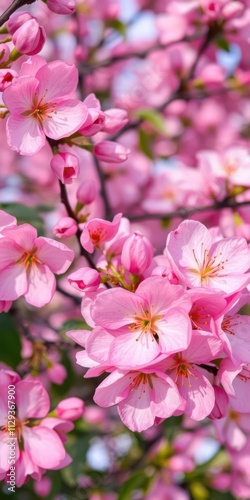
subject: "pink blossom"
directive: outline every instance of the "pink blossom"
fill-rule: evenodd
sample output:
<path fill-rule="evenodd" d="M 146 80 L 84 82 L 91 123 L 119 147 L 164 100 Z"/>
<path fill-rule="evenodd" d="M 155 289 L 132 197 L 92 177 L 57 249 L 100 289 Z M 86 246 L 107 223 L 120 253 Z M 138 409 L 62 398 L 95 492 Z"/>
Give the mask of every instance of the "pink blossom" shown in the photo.
<path fill-rule="evenodd" d="M 10 147 L 21 154 L 31 156 L 38 152 L 45 144 L 46 137 L 57 140 L 70 135 L 78 130 L 87 117 L 87 109 L 85 105 L 77 100 L 71 98 L 76 89 L 78 77 L 77 69 L 73 66 L 60 61 L 54 61 L 47 64 L 41 57 L 32 62 L 23 63 L 19 76 L 3 93 L 3 100 L 10 113 L 6 125 L 8 143 Z"/>
<path fill-rule="evenodd" d="M 231 360 L 226 358 L 222 360 L 218 374 L 221 383 L 229 397 L 229 402 L 233 410 L 240 413 L 250 413 L 250 401 L 249 397 L 250 383 L 250 364 L 242 363 L 236 367 Z"/>
<path fill-rule="evenodd" d="M 226 415 L 228 408 L 228 404 L 229 402 L 228 397 L 225 391 L 222 387 L 215 385 L 212 387 L 214 388 L 215 398 L 215 404 L 213 409 L 209 416 L 209 418 L 214 419 L 212 420 L 221 419 Z"/>
<path fill-rule="evenodd" d="M 102 129 L 102 131 L 107 133 L 109 134 L 113 134 L 119 131 L 120 130 L 127 124 L 128 120 L 128 114 L 126 110 L 124 110 L 117 108 L 113 108 L 105 111 L 105 113 L 108 117 L 109 119 Z"/>
<path fill-rule="evenodd" d="M 36 229 L 28 224 L 22 224 L 24 225 L 11 227 L 4 230 L 4 238 L 0 239 L 0 300 L 15 300 L 20 296 L 24 295 L 27 302 L 37 307 L 41 307 L 50 302 L 54 294 L 56 284 L 54 274 L 61 274 L 65 272 L 73 260 L 74 252 L 62 244 L 51 239 L 42 237 L 37 237 L 37 233 Z"/>
<path fill-rule="evenodd" d="M 86 223 L 83 228 L 81 236 L 81 243 L 84 249 L 91 253 L 94 251 L 94 248 L 100 248 L 101 244 L 110 240 L 115 236 L 119 228 L 121 218 L 123 214 L 116 214 L 112 222 L 101 219 L 93 219 Z"/>
<path fill-rule="evenodd" d="M 186 349 L 190 342 L 191 326 L 187 312 L 191 306 L 189 297 L 180 286 L 171 285 L 166 278 L 151 277 L 144 280 L 138 287 L 135 293 L 119 288 L 104 291 L 98 295 L 91 309 L 91 314 L 94 321 L 102 330 L 102 340 L 99 333 L 94 328 L 87 341 L 87 352 L 96 359 L 103 360 L 102 356 L 107 356 L 106 360 L 111 365 L 133 369 L 150 363 L 162 352 L 166 357 L 173 353 Z"/>
<path fill-rule="evenodd" d="M 70 237 L 76 234 L 78 229 L 78 226 L 75 220 L 69 217 L 62 217 L 64 218 L 60 219 L 53 229 L 53 234 L 58 238 L 65 238 Z"/>
<path fill-rule="evenodd" d="M 76 9 L 76 1 L 74 0 L 47 0 L 47 5 L 49 9 L 53 12 L 57 14 L 69 15 L 74 13 Z"/>
<path fill-rule="evenodd" d="M 84 267 L 72 273 L 68 276 L 68 280 L 71 285 L 78 290 L 81 291 L 85 290 L 86 291 L 93 291 L 97 289 L 99 287 L 100 283 L 100 275 L 98 271 L 94 269 L 92 269 L 88 267 Z"/>
<path fill-rule="evenodd" d="M 23 25 L 28 21 L 34 19 L 30 12 L 24 11 L 17 11 L 19 12 L 14 12 L 10 17 L 6 24 L 8 30 L 11 35 L 13 35 L 17 29 Z"/>
<path fill-rule="evenodd" d="M 227 238 L 214 242 L 210 232 L 204 225 L 197 221 L 187 220 L 181 223 L 177 229 L 169 234 L 167 241 L 166 252 L 175 273 L 181 281 L 191 288 L 196 287 L 203 287 L 222 290 L 226 294 L 231 294 L 245 287 L 249 282 L 250 274 L 246 273 L 250 267 L 250 251 L 245 239 L 236 237 L 232 238 Z"/>
<path fill-rule="evenodd" d="M 123 162 L 128 159 L 128 154 L 130 151 L 129 149 L 118 143 L 113 142 L 109 141 L 102 141 L 95 145 L 93 153 L 100 161 L 111 163 L 119 163 Z"/>
<path fill-rule="evenodd" d="M 86 137 L 92 136 L 96 134 L 101 130 L 102 130 L 104 126 L 109 119 L 107 115 L 101 111 L 101 106 L 99 101 L 94 94 L 89 94 L 83 102 L 87 106 L 88 112 L 87 118 L 83 125 L 79 130 L 79 133 Z"/>
<path fill-rule="evenodd" d="M 40 383 L 37 382 L 13 380 L 15 387 L 16 420 L 15 423 L 15 456 L 16 468 L 18 473 L 17 482 L 17 487 L 25 482 L 27 475 L 31 475 L 36 478 L 40 478 L 44 469 L 49 469 L 60 468 L 66 456 L 66 453 L 61 440 L 57 432 L 47 426 L 44 419 L 48 413 L 50 406 L 49 398 L 47 393 Z M 0 423 L 1 427 L 0 446 L 1 453 L 0 470 L 8 473 L 10 466 L 8 459 L 9 455 L 8 436 L 9 438 L 8 425 L 8 399 L 7 394 L 10 376 L 8 371 L 0 370 L 0 376 L 1 386 Z M 20 449 L 20 445 L 21 439 L 23 444 Z M 34 419 L 38 420 L 34 426 Z M 49 447 L 50 453 L 47 452 Z"/>
<path fill-rule="evenodd" d="M 98 187 L 96 182 L 90 179 L 80 184 L 78 188 L 76 195 L 77 196 L 77 200 L 84 205 L 92 203 L 95 199 L 97 195 Z"/>
<path fill-rule="evenodd" d="M 16 72 L 17 71 L 15 71 L 11 69 L 0 69 L 0 91 L 2 92 L 8 87 L 12 84 L 13 78 L 15 78 L 18 76 Z"/>
<path fill-rule="evenodd" d="M 153 248 L 149 240 L 143 234 L 136 232 L 128 237 L 124 243 L 121 255 L 121 261 L 126 270 L 133 274 L 140 274 L 144 272 L 150 265 L 152 260 L 153 254 Z"/>
<path fill-rule="evenodd" d="M 79 176 L 80 170 L 78 158 L 74 154 L 70 153 L 58 153 L 52 157 L 50 165 L 52 170 L 56 176 L 60 179 L 63 184 L 71 184 L 73 180 Z"/>
<path fill-rule="evenodd" d="M 34 55 L 38 53 L 42 48 L 45 42 L 46 38 L 46 33 L 44 28 L 37 23 L 36 19 L 32 18 L 23 23 L 14 33 L 12 39 L 13 43 L 15 46 L 18 52 L 28 55 Z"/>
<path fill-rule="evenodd" d="M 57 417 L 67 420 L 73 421 L 79 418 L 83 415 L 84 411 L 84 402 L 80 399 L 76 397 L 71 397 L 60 401 L 56 408 Z"/>
<path fill-rule="evenodd" d="M 120 370 L 116 370 L 112 373 L 97 387 L 94 397 L 94 401 L 101 406 L 108 407 L 117 404 L 120 417 L 124 424 L 131 430 L 140 432 L 153 426 L 155 421 L 156 417 L 167 418 L 171 416 L 182 404 L 182 399 L 179 395 L 174 382 L 162 372 L 149 368 L 142 371 L 132 371 L 128 372 Z"/>
<path fill-rule="evenodd" d="M 192 339 L 188 348 L 184 352 L 178 353 L 160 363 L 161 367 L 165 366 L 165 370 L 175 382 L 183 399 L 186 401 L 185 414 L 195 420 L 201 421 L 210 414 L 214 407 L 215 399 L 214 390 L 207 377 L 207 372 L 198 366 L 200 364 L 208 363 L 219 355 L 221 351 L 221 344 L 213 334 L 203 332 L 202 336 L 199 332 L 193 331 Z"/>

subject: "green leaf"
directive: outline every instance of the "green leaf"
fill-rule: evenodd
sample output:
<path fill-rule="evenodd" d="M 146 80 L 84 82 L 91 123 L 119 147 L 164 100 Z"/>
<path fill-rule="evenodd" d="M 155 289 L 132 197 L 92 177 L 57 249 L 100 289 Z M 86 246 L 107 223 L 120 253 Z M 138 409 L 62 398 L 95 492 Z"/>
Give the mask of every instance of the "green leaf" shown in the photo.
<path fill-rule="evenodd" d="M 161 113 L 158 112 L 154 110 L 145 108 L 146 109 L 141 109 L 134 111 L 134 115 L 146 121 L 152 125 L 156 131 L 162 134 L 166 135 L 167 133 L 164 118 Z"/>
<path fill-rule="evenodd" d="M 220 38 L 216 39 L 216 44 L 218 48 L 224 51 L 229 53 L 230 51 L 230 45 L 228 41 L 224 38 Z"/>
<path fill-rule="evenodd" d="M 37 229 L 39 235 L 44 235 L 44 224 L 43 220 L 35 207 L 30 207 L 17 203 L 1 203 L 0 208 L 4 210 L 11 215 L 17 218 L 18 225 L 19 224 L 29 223 Z"/>
<path fill-rule="evenodd" d="M 63 334 L 67 332 L 67 331 L 76 330 L 92 330 L 92 328 L 87 324 L 83 318 L 73 318 L 69 320 L 68 320 L 65 322 L 63 324 L 60 331 Z"/>
<path fill-rule="evenodd" d="M 143 129 L 139 129 L 139 148 L 149 159 L 153 159 L 154 157 L 153 153 L 152 153 L 150 137 L 149 136 Z"/>
<path fill-rule="evenodd" d="M 144 472 L 138 472 L 133 475 L 122 485 L 118 494 L 118 499 L 116 500 L 132 500 L 132 494 L 133 494 L 135 490 L 141 490 L 145 491 L 146 488 L 149 482 L 149 478 L 146 476 Z"/>
<path fill-rule="evenodd" d="M 0 313 L 0 343 L 1 361 L 5 363 L 15 369 L 21 361 L 21 344 L 20 340 L 19 335 L 11 318 L 10 313 Z"/>
<path fill-rule="evenodd" d="M 113 19 L 115 20 L 109 20 L 106 22 L 106 26 L 112 28 L 122 35 L 125 39 L 126 35 L 126 26 L 124 23 L 117 19 Z"/>
<path fill-rule="evenodd" d="M 67 467 L 61 470 L 61 475 L 63 479 L 67 485 L 72 487 L 77 484 L 77 477 L 85 472 L 87 464 L 86 463 L 86 454 L 89 448 L 90 436 L 84 437 L 80 437 L 71 435 L 66 445 L 67 451 L 73 460 L 71 464 Z"/>

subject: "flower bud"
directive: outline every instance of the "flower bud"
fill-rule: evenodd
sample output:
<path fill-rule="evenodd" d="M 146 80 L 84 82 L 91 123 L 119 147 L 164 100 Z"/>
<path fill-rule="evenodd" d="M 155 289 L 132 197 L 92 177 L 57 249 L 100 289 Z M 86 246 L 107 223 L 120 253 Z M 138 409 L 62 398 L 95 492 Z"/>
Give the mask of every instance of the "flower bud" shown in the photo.
<path fill-rule="evenodd" d="M 74 154 L 68 153 L 57 153 L 52 159 L 50 165 L 53 172 L 61 181 L 64 184 L 71 184 L 73 180 L 78 177 L 80 171 L 78 158 Z"/>
<path fill-rule="evenodd" d="M 56 363 L 52 365 L 54 366 L 48 368 L 48 375 L 51 381 L 56 384 L 59 385 L 61 385 L 67 377 L 67 372 L 65 368 L 62 364 Z"/>
<path fill-rule="evenodd" d="M 57 14 L 70 15 L 74 13 L 76 9 L 76 4 L 75 0 L 47 0 L 47 5 L 49 9 L 53 12 Z"/>
<path fill-rule="evenodd" d="M 15 31 L 13 35 L 12 40 L 18 52 L 28 55 L 34 55 L 40 52 L 45 42 L 46 38 L 46 34 L 44 28 L 38 24 L 38 22 L 33 18 L 26 22 Z"/>
<path fill-rule="evenodd" d="M 47 497 L 51 491 L 52 485 L 51 479 L 47 477 L 42 477 L 40 480 L 34 481 L 34 490 L 37 495 L 41 497 Z"/>
<path fill-rule="evenodd" d="M 0 69 L 0 91 L 3 92 L 6 88 L 12 84 L 13 77 L 14 78 L 18 76 L 16 72 L 17 71 L 15 71 L 11 69 Z"/>
<path fill-rule="evenodd" d="M 68 280 L 71 285 L 76 289 L 80 291 L 94 291 L 99 287 L 100 281 L 100 276 L 98 272 L 94 269 L 92 269 L 88 267 L 84 267 L 72 273 L 68 276 Z"/>
<path fill-rule="evenodd" d="M 73 218 L 67 217 L 62 217 L 54 227 L 53 230 L 53 234 L 58 238 L 65 238 L 70 237 L 76 234 L 78 229 L 78 226 L 76 222 Z"/>
<path fill-rule="evenodd" d="M 95 156 L 100 160 L 104 162 L 115 163 L 120 163 L 126 161 L 128 157 L 128 152 L 129 154 L 130 150 L 121 144 L 110 141 L 102 141 L 94 146 L 94 150 L 93 151 Z"/>
<path fill-rule="evenodd" d="M 32 15 L 29 12 L 25 11 L 20 11 L 12 14 L 6 24 L 8 30 L 11 35 L 13 35 L 18 28 L 22 26 L 28 21 L 34 19 Z"/>
<path fill-rule="evenodd" d="M 215 385 L 216 386 L 213 386 L 215 394 L 215 403 L 214 407 L 212 411 L 208 417 L 212 419 L 220 419 L 226 416 L 228 408 L 229 401 L 228 396 L 223 388 Z"/>
<path fill-rule="evenodd" d="M 153 248 L 150 242 L 146 237 L 139 233 L 134 233 L 127 238 L 123 246 L 121 257 L 121 261 L 123 265 L 126 270 L 133 274 L 140 274 L 144 272 L 150 265 L 152 260 L 153 254 Z"/>
<path fill-rule="evenodd" d="M 102 129 L 102 131 L 111 134 L 118 132 L 119 130 L 125 126 L 128 121 L 128 115 L 127 111 L 122 109 L 117 108 L 113 108 L 105 111 L 105 113 L 109 118 L 109 119 Z"/>
<path fill-rule="evenodd" d="M 76 194 L 77 198 L 78 201 L 83 204 L 83 205 L 92 203 L 95 199 L 97 194 L 97 184 L 95 181 L 91 180 L 86 180 L 88 181 L 83 182 L 79 187 Z"/>
<path fill-rule="evenodd" d="M 84 402 L 80 399 L 76 397 L 71 397 L 63 400 L 57 405 L 56 410 L 58 418 L 62 418 L 63 419 L 72 421 L 76 420 L 82 416 L 84 412 Z"/>

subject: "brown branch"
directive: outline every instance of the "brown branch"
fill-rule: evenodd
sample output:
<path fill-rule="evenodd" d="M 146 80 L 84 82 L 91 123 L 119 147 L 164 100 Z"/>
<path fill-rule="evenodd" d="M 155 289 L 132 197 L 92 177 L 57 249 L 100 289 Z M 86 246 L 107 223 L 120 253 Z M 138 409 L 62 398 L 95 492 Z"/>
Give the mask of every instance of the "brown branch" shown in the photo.
<path fill-rule="evenodd" d="M 118 62 L 134 58 L 138 58 L 143 59 L 152 52 L 158 50 L 163 50 L 174 45 L 181 43 L 187 43 L 201 38 L 205 33 L 200 33 L 195 35 L 185 36 L 177 40 L 171 41 L 164 45 L 159 43 L 151 46 L 144 50 L 137 52 L 130 52 L 112 56 L 110 58 L 94 63 L 95 64 L 87 63 L 81 64 L 79 68 L 79 73 L 83 72 L 85 74 L 89 74 L 101 68 L 109 66 Z"/>
<path fill-rule="evenodd" d="M 35 2 L 37 0 L 14 0 L 12 3 L 5 11 L 0 17 L 0 27 L 4 25 L 8 20 L 13 13 L 21 7 L 25 5 L 31 4 Z"/>
<path fill-rule="evenodd" d="M 79 222 L 73 210 L 72 209 L 68 199 L 67 191 L 65 185 L 59 180 L 60 191 L 61 197 L 61 201 L 64 205 L 68 214 L 68 216 L 75 220 L 77 222 L 77 226 Z M 79 245 L 80 250 L 80 254 L 85 257 L 89 264 L 91 268 L 96 269 L 95 263 L 93 261 L 89 253 L 82 247 L 80 237 L 81 239 L 81 232 L 78 226 L 77 232 L 76 235 Z"/>
<path fill-rule="evenodd" d="M 124 217 L 128 218 L 131 222 L 136 221 L 153 220 L 157 219 L 161 220 L 166 219 L 171 219 L 175 217 L 179 217 L 185 219 L 194 214 L 199 213 L 213 211 L 217 211 L 226 208 L 236 209 L 241 207 L 250 205 L 250 200 L 243 201 L 238 203 L 235 199 L 228 198 L 221 202 L 217 202 L 212 205 L 205 205 L 200 207 L 196 207 L 189 209 L 184 208 L 186 207 L 180 207 L 172 212 L 164 213 L 145 213 L 136 215 L 130 214 L 124 214 Z"/>

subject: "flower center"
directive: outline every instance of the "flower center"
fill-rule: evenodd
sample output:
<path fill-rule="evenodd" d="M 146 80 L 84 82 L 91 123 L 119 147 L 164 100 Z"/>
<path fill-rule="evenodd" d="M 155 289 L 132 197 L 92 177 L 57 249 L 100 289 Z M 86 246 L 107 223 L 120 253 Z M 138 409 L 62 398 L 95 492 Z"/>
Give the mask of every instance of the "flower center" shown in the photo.
<path fill-rule="evenodd" d="M 176 364 L 169 370 L 174 370 L 176 371 L 175 384 L 179 386 L 183 386 L 185 378 L 186 379 L 188 380 L 188 387 L 191 388 L 192 386 L 191 381 L 191 377 L 197 378 L 194 374 L 192 370 L 194 369 L 193 365 L 189 363 L 185 360 L 182 357 L 181 353 L 177 353 L 173 358 L 176 362 Z"/>
<path fill-rule="evenodd" d="M 192 323 L 193 329 L 197 330 L 201 330 L 204 329 L 204 326 L 208 325 L 209 319 L 211 316 L 207 311 L 205 307 L 206 306 L 197 306 L 195 302 L 194 303 L 192 309 L 190 312 L 190 318 Z"/>
<path fill-rule="evenodd" d="M 36 256 L 35 254 L 37 250 L 37 248 L 35 247 L 30 251 L 24 251 L 24 252 L 21 257 L 16 261 L 14 262 L 17 264 L 22 263 L 27 268 L 31 266 L 33 264 L 39 264 L 41 265 L 42 263 Z"/>
<path fill-rule="evenodd" d="M 146 392 L 145 388 L 147 384 L 149 385 L 150 389 L 154 389 L 153 388 L 152 378 L 157 376 L 154 374 L 147 374 L 143 373 L 131 372 L 131 374 L 128 378 L 132 381 L 129 383 L 130 391 L 131 393 L 135 390 L 141 389 L 140 396 L 139 394 L 139 399 L 141 398 L 142 394 Z M 133 375 L 136 374 L 135 376 Z"/>
<path fill-rule="evenodd" d="M 224 332 L 228 334 L 235 335 L 235 333 L 233 327 L 236 326 L 242 322 L 236 321 L 240 316 L 238 315 L 235 317 L 229 316 L 225 316 L 222 322 L 221 327 Z"/>
<path fill-rule="evenodd" d="M 220 260 L 222 255 L 221 251 L 218 257 L 217 255 L 210 256 L 208 249 L 204 249 L 201 260 L 196 255 L 195 249 L 191 249 L 198 268 L 191 268 L 190 271 L 200 275 L 202 284 L 204 282 L 208 285 L 209 278 L 213 278 L 219 276 L 227 276 L 224 272 L 224 266 L 225 262 L 228 262 L 228 259 L 224 260 Z M 203 246 L 203 243 L 200 244 Z"/>
<path fill-rule="evenodd" d="M 136 339 L 137 342 L 144 334 L 150 334 L 151 338 L 152 341 L 156 340 L 156 342 L 159 338 L 157 331 L 158 331 L 157 322 L 158 320 L 162 318 L 162 315 L 151 315 L 150 311 L 147 308 L 140 313 L 135 313 L 133 316 L 134 321 L 129 327 L 130 330 L 134 332 L 140 332 L 138 337 Z"/>

